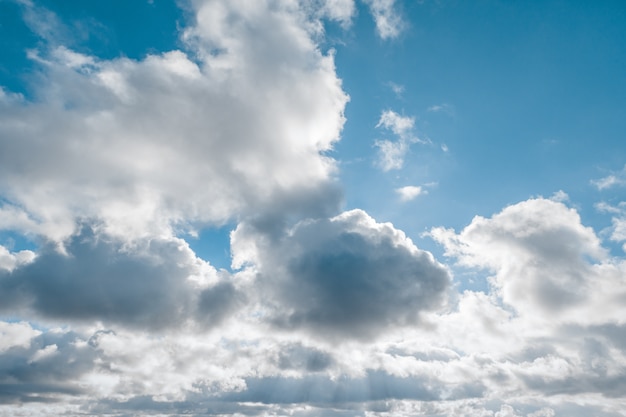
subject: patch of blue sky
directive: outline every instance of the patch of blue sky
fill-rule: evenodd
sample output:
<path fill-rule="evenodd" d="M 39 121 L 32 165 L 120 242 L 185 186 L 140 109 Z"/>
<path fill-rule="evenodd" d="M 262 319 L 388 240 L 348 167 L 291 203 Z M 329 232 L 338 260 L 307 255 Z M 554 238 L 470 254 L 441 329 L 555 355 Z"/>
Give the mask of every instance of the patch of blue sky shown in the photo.
<path fill-rule="evenodd" d="M 205 228 L 198 232 L 197 236 L 184 235 L 186 241 L 199 258 L 209 262 L 213 266 L 218 269 L 222 269 L 231 270 L 230 239 L 230 232 L 237 226 L 233 224 L 228 224 L 218 227 Z"/>
<path fill-rule="evenodd" d="M 53 47 L 61 45 L 79 53 L 87 54 L 102 59 L 111 59 L 122 57 L 141 59 L 150 54 L 156 54 L 181 48 L 179 27 L 184 27 L 187 18 L 185 10 L 174 0 L 134 1 L 112 0 L 107 2 L 71 0 L 38 0 L 33 7 L 25 7 L 16 1 L 0 1 L 0 84 L 5 90 L 31 97 L 30 87 L 39 68 L 37 63 L 28 57 L 28 51 L 37 48 Z"/>
<path fill-rule="evenodd" d="M 41 243 L 22 233 L 17 232 L 8 230 L 0 230 L 0 245 L 5 247 L 8 251 L 15 252 L 26 250 L 36 251 Z"/>

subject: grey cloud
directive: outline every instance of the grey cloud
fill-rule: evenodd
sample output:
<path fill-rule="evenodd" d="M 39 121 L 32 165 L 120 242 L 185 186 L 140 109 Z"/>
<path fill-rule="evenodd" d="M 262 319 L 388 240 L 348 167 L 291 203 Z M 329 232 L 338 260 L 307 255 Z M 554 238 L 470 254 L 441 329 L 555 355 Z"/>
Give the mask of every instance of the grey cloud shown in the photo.
<path fill-rule="evenodd" d="M 141 328 L 156 329 L 181 325 L 194 320 L 213 326 L 221 321 L 239 305 L 240 293 L 226 280 L 205 288 L 193 285 L 188 278 L 192 275 L 200 273 L 193 252 L 179 241 L 170 239 L 155 239 L 143 242 L 139 248 L 126 248 L 118 241 L 104 234 L 97 233 L 87 224 L 66 245 L 67 254 L 63 254 L 51 246 L 46 248 L 32 262 L 0 275 L 0 290 L 1 309 L 6 312 L 21 311 L 26 314 L 30 311 L 43 318 L 87 322 L 97 321 Z"/>
<path fill-rule="evenodd" d="M 318 349 L 304 346 L 300 344 L 294 344 L 292 345 L 282 347 L 278 357 L 278 366 L 282 369 L 293 369 L 311 372 L 319 372 L 325 370 L 335 363 L 333 357 L 328 353 Z"/>
<path fill-rule="evenodd" d="M 199 296 L 197 316 L 197 320 L 212 326 L 220 323 L 238 308 L 245 303 L 245 295 L 235 288 L 233 284 L 229 282 L 221 282 L 211 287 L 203 290 Z"/>
<path fill-rule="evenodd" d="M 444 301 L 450 278 L 446 269 L 435 261 L 430 253 L 419 250 L 399 231 L 389 224 L 378 224 L 363 211 L 355 210 L 330 219 L 305 220 L 280 238 L 264 236 L 248 225 L 242 225 L 233 235 L 234 256 L 238 263 L 254 262 L 259 274 L 258 283 L 261 292 L 272 308 L 271 319 L 275 325 L 285 328 L 306 328 L 320 335 L 364 338 L 373 337 L 391 327 L 417 323 L 420 312 L 439 308 Z M 246 259 L 250 245 L 255 248 L 258 258 Z"/>
<path fill-rule="evenodd" d="M 101 410 L 130 409 L 147 410 L 173 413 L 185 410 L 189 412 L 204 412 L 208 415 L 237 412 L 247 415 L 257 415 L 269 411 L 265 406 L 291 414 L 300 415 L 298 410 L 289 411 L 292 405 L 307 404 L 309 409 L 316 410 L 312 415 L 342 415 L 347 412 L 351 416 L 360 410 L 385 411 L 389 410 L 388 400 L 432 401 L 441 399 L 443 392 L 449 388 L 427 376 L 399 377 L 378 371 L 368 371 L 364 377 L 342 377 L 335 379 L 322 375 L 308 375 L 301 378 L 278 377 L 247 378 L 245 390 L 219 394 L 213 397 L 200 397 L 191 392 L 185 401 L 173 402 L 155 402 L 148 396 L 136 397 L 124 403 L 104 400 L 93 408 Z M 479 382 L 451 388 L 456 395 L 447 399 L 454 400 L 479 396 L 484 388 Z"/>
<path fill-rule="evenodd" d="M 72 332 L 46 332 L 32 339 L 28 347 L 14 347 L 0 354 L 0 403 L 49 402 L 55 402 L 60 400 L 59 396 L 65 395 L 78 396 L 88 394 L 77 381 L 79 377 L 94 369 L 94 361 L 98 353 L 86 345 L 81 346 L 74 342 L 82 340 L 79 334 Z M 37 357 L 37 352 L 46 352 L 46 348 L 49 354 Z"/>

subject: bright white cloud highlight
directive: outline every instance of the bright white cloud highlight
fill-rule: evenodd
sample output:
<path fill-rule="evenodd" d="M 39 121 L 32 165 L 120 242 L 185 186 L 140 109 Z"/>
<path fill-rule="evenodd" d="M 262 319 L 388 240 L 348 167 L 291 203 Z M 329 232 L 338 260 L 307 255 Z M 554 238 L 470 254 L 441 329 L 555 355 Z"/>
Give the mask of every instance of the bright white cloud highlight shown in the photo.
<path fill-rule="evenodd" d="M 404 186 L 395 190 L 399 196 L 401 201 L 405 202 L 410 201 L 414 199 L 420 195 L 427 194 L 427 191 L 420 186 Z"/>

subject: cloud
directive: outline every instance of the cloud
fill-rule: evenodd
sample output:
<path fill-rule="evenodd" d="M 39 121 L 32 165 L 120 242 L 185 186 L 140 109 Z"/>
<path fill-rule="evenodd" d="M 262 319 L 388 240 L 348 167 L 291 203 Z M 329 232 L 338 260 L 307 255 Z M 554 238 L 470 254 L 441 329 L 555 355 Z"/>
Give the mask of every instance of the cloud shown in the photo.
<path fill-rule="evenodd" d="M 592 180 L 591 183 L 599 190 L 603 190 L 615 187 L 620 186 L 626 185 L 626 165 L 620 172 L 612 174 L 597 180 Z"/>
<path fill-rule="evenodd" d="M 36 234 L 60 242 L 73 234 L 81 218 L 97 218 L 110 234 L 130 239 L 151 236 L 171 236 L 194 225 L 219 224 L 248 215 L 292 194 L 316 193 L 333 182 L 335 162 L 321 153 L 330 149 L 338 138 L 344 121 L 343 110 L 348 99 L 335 72 L 333 56 L 321 54 L 309 31 L 310 16 L 284 3 L 270 12 L 265 1 L 240 7 L 233 2 L 192 2 L 196 21 L 184 29 L 181 42 L 185 49 L 150 55 L 140 61 L 123 58 L 104 60 L 52 43 L 33 52 L 39 75 L 33 86 L 34 101 L 3 96 L 0 102 L 0 189 L 3 198 L 2 211 L 11 211 L 15 222 L 2 227 Z M 328 3 L 329 8 L 336 11 L 340 4 Z M 30 13 L 38 10 L 25 6 Z"/>
<path fill-rule="evenodd" d="M 331 19 L 339 21 L 344 27 L 348 27 L 351 23 L 353 17 L 356 11 L 356 8 L 354 0 L 325 0 L 322 2 L 321 13 Z"/>
<path fill-rule="evenodd" d="M 387 171 L 395 169 L 401 169 L 404 163 L 404 158 L 412 143 L 427 143 L 413 135 L 415 121 L 414 117 L 402 116 L 391 110 L 382 111 L 377 127 L 381 127 L 393 133 L 397 137 L 397 141 L 383 140 L 376 140 L 375 145 L 379 151 L 379 156 L 378 165 L 383 171 Z"/>
<path fill-rule="evenodd" d="M 87 392 L 78 382 L 81 377 L 94 369 L 95 352 L 84 343 L 79 342 L 80 336 L 76 333 L 57 330 L 44 333 L 27 329 L 21 329 L 30 332 L 28 340 L 21 340 L 18 345 L 13 335 L 9 334 L 9 343 L 13 341 L 13 346 L 0 354 L 0 404 L 15 404 L 33 402 L 57 402 L 61 396 L 79 396 Z"/>
<path fill-rule="evenodd" d="M 461 266 L 482 268 L 494 273 L 490 280 L 491 285 L 505 303 L 515 308 L 519 314 L 542 320 L 549 316 L 551 320 L 573 320 L 590 324 L 612 320 L 616 311 L 622 311 L 619 300 L 626 295 L 626 286 L 618 277 L 623 273 L 624 263 L 611 260 L 592 229 L 582 225 L 578 212 L 557 201 L 535 198 L 508 207 L 490 218 L 476 216 L 469 225 L 457 234 L 450 229 L 434 228 L 430 234 L 445 247 L 447 256 L 455 258 Z M 608 306 L 614 309 L 609 313 Z"/>
<path fill-rule="evenodd" d="M 395 190 L 398 195 L 400 196 L 400 200 L 404 202 L 413 200 L 418 196 L 423 194 L 427 194 L 427 191 L 420 186 L 404 186 Z"/>
<path fill-rule="evenodd" d="M 376 30 L 379 37 L 384 40 L 392 39 L 398 37 L 405 28 L 406 24 L 396 7 L 395 0 L 365 0 L 374 19 L 376 26 Z"/>
<path fill-rule="evenodd" d="M 371 338 L 396 326 L 410 325 L 418 322 L 420 312 L 439 308 L 444 303 L 450 278 L 446 269 L 434 260 L 431 254 L 420 250 L 401 232 L 388 223 L 378 224 L 362 210 L 352 210 L 330 219 L 304 220 L 281 236 L 263 237 L 250 225 L 240 224 L 232 236 L 234 267 L 249 265 L 257 277 L 259 290 L 269 318 L 278 327 L 307 329 L 321 337 L 350 338 Z"/>
<path fill-rule="evenodd" d="M 401 97 L 404 92 L 405 92 L 405 86 L 392 82 L 387 83 L 396 96 Z"/>
<path fill-rule="evenodd" d="M 34 314 L 44 319 L 78 323 L 101 322 L 146 329 L 193 326 L 196 322 L 212 326 L 222 322 L 237 305 L 240 297 L 227 275 L 219 273 L 207 263 L 197 258 L 183 240 L 174 238 L 135 242 L 136 247 L 129 247 L 109 236 L 97 233 L 88 225 L 84 225 L 80 233 L 72 237 L 66 244 L 66 253 L 61 253 L 53 247 L 44 248 L 36 257 L 0 275 L 0 312 L 11 313 Z"/>

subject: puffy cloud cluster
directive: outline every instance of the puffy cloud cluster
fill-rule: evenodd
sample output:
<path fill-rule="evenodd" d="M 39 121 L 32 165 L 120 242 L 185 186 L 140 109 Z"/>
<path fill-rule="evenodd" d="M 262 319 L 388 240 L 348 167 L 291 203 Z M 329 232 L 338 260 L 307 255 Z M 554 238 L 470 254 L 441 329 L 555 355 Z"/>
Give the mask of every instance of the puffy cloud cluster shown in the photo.
<path fill-rule="evenodd" d="M 486 269 L 495 273 L 490 280 L 504 302 L 516 308 L 520 314 L 550 315 L 575 320 L 605 320 L 615 312 L 607 313 L 606 309 L 609 305 L 621 311 L 619 298 L 626 294 L 622 277 L 624 265 L 622 261 L 609 259 L 608 254 L 591 228 L 583 226 L 577 212 L 560 202 L 538 198 L 507 207 L 501 212 L 488 219 L 478 216 L 473 219 L 472 223 L 458 234 L 449 229 L 437 228 L 432 230 L 431 235 L 445 246 L 447 255 L 455 257 L 461 265 Z"/>
<path fill-rule="evenodd" d="M 312 39 L 312 18 L 290 2 L 194 2 L 195 21 L 181 36 L 187 51 L 177 50 L 149 56 L 139 61 L 123 58 L 106 61 L 72 51 L 51 41 L 48 48 L 32 53 L 41 66 L 35 102 L 4 94 L 0 101 L 0 190 L 5 201 L 0 209 L 15 220 L 6 227 L 60 241 L 72 234 L 79 218 L 95 218 L 103 223 L 106 232 L 131 238 L 172 234 L 172 228 L 192 227 L 194 223 L 217 224 L 290 197 L 291 193 L 316 193 L 331 183 L 335 162 L 322 155 L 337 140 L 344 121 L 343 109 L 348 99 L 335 72 L 332 55 L 322 53 Z"/>
<path fill-rule="evenodd" d="M 334 182 L 335 162 L 324 154 L 340 136 L 347 97 L 336 74 L 331 53 L 323 53 L 315 40 L 324 33 L 321 19 L 333 19 L 347 27 L 356 10 L 353 1 L 210 1 L 190 1 L 192 20 L 181 34 L 183 49 L 150 55 L 140 60 L 124 58 L 105 60 L 73 51 L 54 41 L 57 31 L 41 26 L 37 32 L 49 42 L 30 56 L 39 65 L 33 100 L 2 90 L 0 98 L 0 230 L 12 230 L 39 242 L 35 250 L 0 251 L 0 415 L 207 415 L 380 416 L 425 415 L 486 417 L 623 416 L 623 393 L 626 389 L 626 263 L 605 250 L 594 230 L 584 226 L 578 213 L 560 201 L 536 198 L 512 205 L 490 217 L 477 217 L 460 232 L 439 227 L 430 231 L 456 265 L 443 266 L 390 223 L 379 223 L 361 209 L 339 213 L 340 191 Z M 234 272 L 218 271 L 192 251 L 180 232 L 229 221 L 238 223 L 231 237 Z M 398 168 L 413 141 L 414 120 L 387 110 L 378 124 L 399 139 L 378 143 L 388 169 Z M 382 37 L 398 36 L 394 2 L 369 1 Z M 488 289 L 454 294 L 453 268 L 469 268 L 490 281 Z M 623 205 L 600 207 L 616 216 L 610 238 L 622 241 Z M 397 190 L 407 200 L 425 192 L 424 187 L 408 186 Z M 22 2 L 34 27 L 41 10 Z M 55 25 L 63 24 L 46 12 Z"/>

